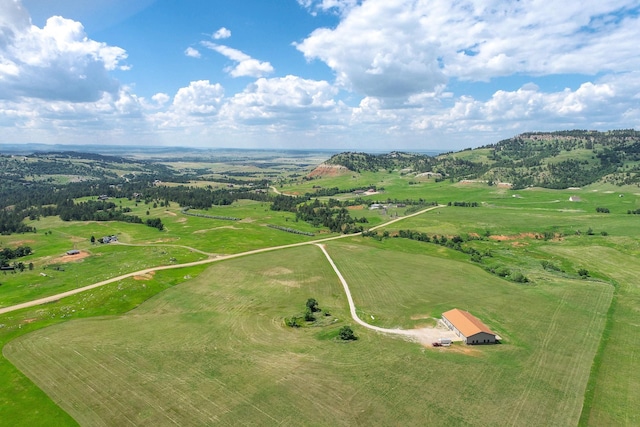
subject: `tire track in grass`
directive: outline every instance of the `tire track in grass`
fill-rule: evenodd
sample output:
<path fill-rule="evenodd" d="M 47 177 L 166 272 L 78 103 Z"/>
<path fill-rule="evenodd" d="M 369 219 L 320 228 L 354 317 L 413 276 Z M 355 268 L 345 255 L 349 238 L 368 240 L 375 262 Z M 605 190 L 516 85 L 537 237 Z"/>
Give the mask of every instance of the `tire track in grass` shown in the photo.
<path fill-rule="evenodd" d="M 562 307 L 566 304 L 566 300 L 568 291 L 565 290 L 560 301 L 557 306 L 550 320 L 548 328 L 541 343 L 537 348 L 537 352 L 532 361 L 534 368 L 530 375 L 528 380 L 510 416 L 510 425 L 518 425 L 518 421 L 524 408 L 525 403 L 529 401 L 532 388 L 542 371 L 544 362 L 547 358 L 547 349 L 554 336 L 559 328 L 558 319 Z"/>

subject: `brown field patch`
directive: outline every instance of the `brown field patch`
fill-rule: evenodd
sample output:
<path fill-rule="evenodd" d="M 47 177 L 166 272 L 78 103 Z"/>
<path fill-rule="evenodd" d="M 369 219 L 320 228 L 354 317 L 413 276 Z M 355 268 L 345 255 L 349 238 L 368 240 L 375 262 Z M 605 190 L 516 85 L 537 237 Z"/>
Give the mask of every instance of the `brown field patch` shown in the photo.
<path fill-rule="evenodd" d="M 33 240 L 17 240 L 19 241 L 15 241 L 11 242 L 11 245 L 22 246 L 26 244 L 28 244 L 37 243 Z"/>
<path fill-rule="evenodd" d="M 66 254 L 60 257 L 53 260 L 52 259 L 52 263 L 66 263 L 70 262 L 79 261 L 91 255 L 90 253 L 84 251 L 80 251 L 80 253 L 73 255 L 66 255 Z"/>
<path fill-rule="evenodd" d="M 417 315 L 413 315 L 409 318 L 412 320 L 416 320 L 429 319 L 432 317 L 428 314 L 419 314 Z"/>
<path fill-rule="evenodd" d="M 307 175 L 308 177 L 325 176 L 338 176 L 346 174 L 351 172 L 349 169 L 341 165 L 322 164 L 317 167 L 311 172 Z"/>
<path fill-rule="evenodd" d="M 293 273 L 293 271 L 284 267 L 275 267 L 265 271 L 263 274 L 267 276 L 276 276 Z"/>
<path fill-rule="evenodd" d="M 165 211 L 165 213 L 171 216 L 177 216 L 177 214 L 173 212 L 167 211 Z"/>
<path fill-rule="evenodd" d="M 270 283 L 272 284 L 279 285 L 292 288 L 300 288 L 300 283 L 296 281 L 292 280 L 271 280 Z"/>
<path fill-rule="evenodd" d="M 154 272 L 147 273 L 142 275 L 135 275 L 133 278 L 135 279 L 133 280 L 144 281 L 152 280 L 155 274 L 155 270 Z"/>
<path fill-rule="evenodd" d="M 357 205 L 353 206 L 350 206 L 346 209 L 351 210 L 363 210 L 364 208 L 364 206 L 362 205 Z"/>
<path fill-rule="evenodd" d="M 483 353 L 479 349 L 463 344 L 460 345 L 454 345 L 447 347 L 439 347 L 441 348 L 447 350 L 445 351 L 454 352 L 460 354 L 477 357 L 482 356 Z"/>
<path fill-rule="evenodd" d="M 527 233 L 522 233 L 515 235 L 495 235 L 489 236 L 489 239 L 497 241 L 503 241 L 516 240 L 525 238 L 536 239 L 540 239 L 544 237 L 537 233 L 529 232 Z"/>

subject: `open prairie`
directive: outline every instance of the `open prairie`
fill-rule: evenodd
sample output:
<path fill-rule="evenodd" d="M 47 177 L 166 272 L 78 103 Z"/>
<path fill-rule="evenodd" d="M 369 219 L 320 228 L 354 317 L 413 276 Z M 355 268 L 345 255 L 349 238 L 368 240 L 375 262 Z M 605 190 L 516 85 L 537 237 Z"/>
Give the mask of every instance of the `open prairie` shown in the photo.
<path fill-rule="evenodd" d="M 340 283 L 316 247 L 307 247 L 242 258 L 211 266 L 197 278 L 161 294 L 124 316 L 73 321 L 27 335 L 5 345 L 4 354 L 82 425 L 131 423 L 139 425 L 177 424 L 200 425 L 212 422 L 252 424 L 412 424 L 421 419 L 458 424 L 517 424 L 558 425 L 575 424 L 580 416 L 583 394 L 614 289 L 608 284 L 562 279 L 532 288 L 501 281 L 465 262 L 443 259 L 411 247 L 411 255 L 396 246 L 383 249 L 364 244 L 360 236 L 341 243 L 331 243 L 327 247 L 350 283 L 361 317 L 382 325 L 411 327 L 417 315 L 435 316 L 449 306 L 470 309 L 496 329 L 505 341 L 500 346 L 468 348 L 458 345 L 442 352 L 356 327 L 359 340 L 345 345 L 334 340 L 338 327 L 351 323 Z M 301 311 L 307 298 L 315 297 L 336 322 L 299 329 L 286 328 L 283 318 Z"/>
<path fill-rule="evenodd" d="M 137 216 L 162 218 L 164 230 L 120 222 L 64 221 L 52 216 L 25 221 L 39 232 L 0 236 L 1 247 L 31 246 L 34 252 L 23 260 L 34 265 L 33 270 L 0 276 L 0 307 L 31 300 L 148 268 L 208 260 L 211 265 L 142 274 L 48 304 L 0 315 L 1 376 L 8 381 L 0 389 L 0 418 L 16 425 L 39 425 L 43 417 L 59 425 L 205 425 L 209 424 L 384 425 L 438 423 L 453 425 L 635 425 L 640 424 L 640 379 L 633 337 L 638 336 L 640 297 L 637 285 L 640 228 L 637 215 L 626 214 L 640 206 L 638 189 L 601 184 L 564 190 L 529 188 L 517 192 L 480 183 L 457 183 L 411 178 L 395 172 L 364 172 L 306 180 L 287 178 L 276 189 L 287 194 L 301 194 L 335 186 L 346 189 L 374 186 L 380 191 L 362 200 L 385 202 L 387 209 L 369 210 L 366 204 L 348 207 L 352 214 L 368 218 L 367 227 L 379 226 L 427 205 L 400 206 L 387 200 L 420 199 L 445 206 L 378 228 L 376 236 L 350 236 L 324 244 L 351 288 L 359 317 L 375 326 L 407 329 L 433 325 L 443 311 L 456 307 L 472 312 L 502 336 L 501 345 L 472 347 L 458 344 L 442 350 L 371 331 L 353 323 L 343 288 L 319 248 L 308 245 L 217 261 L 217 256 L 291 244 L 303 244 L 339 234 L 301 220 L 292 211 L 271 211 L 269 202 L 242 199 L 225 206 L 185 211 L 177 204 L 163 206 L 122 198 L 113 200 Z M 323 311 L 299 329 L 286 326 L 286 318 L 303 315 L 307 298 L 316 298 Z M 359 339 L 348 344 L 337 339 L 340 327 L 351 325 Z M 400 237 L 401 229 L 430 235 L 429 243 Z M 118 235 L 118 244 L 92 244 L 89 237 Z M 318 197 L 350 200 L 354 193 Z M 285 232 L 271 227 L 291 228 L 314 236 Z M 79 249 L 81 256 L 65 257 L 66 250 Z M 455 206 L 455 202 L 474 203 L 476 207 Z M 458 236 L 460 246 L 449 244 Z"/>

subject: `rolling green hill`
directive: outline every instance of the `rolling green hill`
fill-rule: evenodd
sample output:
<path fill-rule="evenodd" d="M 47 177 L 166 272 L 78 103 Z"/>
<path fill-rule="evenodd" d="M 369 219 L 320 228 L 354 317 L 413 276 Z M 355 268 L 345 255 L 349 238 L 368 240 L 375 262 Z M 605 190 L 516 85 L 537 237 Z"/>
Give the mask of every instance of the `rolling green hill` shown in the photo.
<path fill-rule="evenodd" d="M 603 132 L 580 130 L 569 131 L 525 133 L 488 146 L 435 156 L 395 152 L 379 155 L 351 152 L 337 154 L 325 163 L 343 166 L 354 172 L 387 170 L 400 170 L 406 173 L 419 174 L 429 172 L 440 174 L 437 178 L 457 181 L 465 179 L 486 181 L 489 185 L 499 182 L 510 183 L 514 189 L 534 186 L 555 189 L 579 187 L 597 182 L 611 183 L 615 185 L 640 184 L 640 132 L 633 130 L 615 130 Z"/>

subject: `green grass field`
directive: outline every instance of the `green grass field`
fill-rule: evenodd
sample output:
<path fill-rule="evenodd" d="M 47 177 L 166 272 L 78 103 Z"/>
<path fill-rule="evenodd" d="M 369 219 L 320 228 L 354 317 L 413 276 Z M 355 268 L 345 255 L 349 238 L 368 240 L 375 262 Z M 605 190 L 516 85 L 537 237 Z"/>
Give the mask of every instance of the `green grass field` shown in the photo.
<path fill-rule="evenodd" d="M 550 285 L 526 288 L 498 280 L 465 263 L 417 253 L 411 254 L 389 248 L 383 252 L 355 240 L 344 243 L 330 243 L 329 249 L 350 282 L 363 314 L 375 314 L 383 325 L 411 324 L 411 316 L 437 313 L 450 307 L 470 308 L 504 335 L 504 345 L 475 348 L 456 346 L 445 352 L 424 349 L 418 344 L 356 328 L 360 340 L 347 344 L 325 339 L 342 324 L 351 324 L 340 284 L 317 248 L 307 247 L 237 259 L 212 266 L 198 278 L 165 292 L 124 316 L 73 321 L 18 338 L 5 347 L 4 354 L 84 426 L 108 420 L 108 424 L 156 425 L 161 424 L 202 425 L 210 422 L 252 424 L 412 424 L 421 419 L 458 424 L 499 424 L 558 425 L 575 424 L 580 414 L 584 389 L 613 291 L 612 286 L 576 281 L 559 281 Z M 327 326 L 297 330 L 285 327 L 282 318 L 301 311 L 307 298 L 312 296 L 339 321 Z M 451 285 L 458 275 L 458 286 Z"/>
<path fill-rule="evenodd" d="M 377 326 L 410 328 L 433 323 L 429 318 L 455 307 L 472 311 L 503 337 L 502 345 L 481 347 L 454 346 L 439 351 L 353 326 L 360 340 L 344 344 L 335 339 L 340 326 L 353 325 L 341 285 L 317 246 L 306 246 L 238 258 L 203 267 L 159 272 L 142 280 L 128 279 L 53 303 L 0 316 L 0 344 L 7 359 L 0 359 L 0 375 L 8 380 L 0 389 L 0 420 L 10 420 L 12 425 L 39 425 L 44 418 L 57 425 L 272 424 L 321 425 L 413 425 L 428 422 L 455 425 L 640 425 L 640 382 L 634 339 L 638 334 L 640 298 L 637 284 L 640 229 L 640 217 L 625 212 L 640 207 L 640 190 L 600 185 L 570 190 L 527 189 L 515 192 L 484 185 L 426 181 L 410 185 L 411 177 L 385 172 L 368 172 L 283 186 L 280 191 L 304 193 L 314 186 L 350 188 L 372 184 L 386 189 L 371 200 L 391 198 L 479 202 L 480 208 L 446 207 L 387 226 L 387 232 L 408 229 L 446 236 L 474 234 L 483 237 L 467 244 L 493 255 L 477 265 L 466 254 L 432 244 L 391 237 L 380 241 L 358 236 L 327 243 L 327 249 L 349 283 L 360 317 Z M 326 232 L 304 237 L 268 228 L 269 223 L 311 232 L 319 231 L 288 213 L 270 211 L 267 203 L 245 201 L 193 213 L 239 217 L 241 222 L 184 216 L 178 206 L 158 207 L 117 199 L 140 217 L 161 217 L 166 231 L 125 223 L 65 222 L 50 217 L 31 222 L 38 234 L 0 236 L 0 247 L 30 245 L 35 254 L 20 260 L 34 263 L 34 270 L 0 276 L 0 306 L 35 299 L 143 268 L 205 259 L 208 254 L 231 254 L 332 236 Z M 284 317 L 301 314 L 308 297 L 313 297 L 332 315 L 309 327 L 294 329 L 284 326 Z M 527 276 L 532 283 L 518 285 L 482 270 L 487 265 L 506 266 Z M 394 212 L 359 211 L 353 215 L 369 217 L 371 227 L 391 219 Z M 75 262 L 60 263 L 60 256 L 73 247 L 91 255 Z M 91 245 L 89 236 L 118 235 L 121 245 Z M 559 239 L 535 239 L 533 233 L 558 232 Z M 540 263 L 546 259 L 564 271 L 546 271 Z M 589 279 L 579 279 L 578 269 L 589 269 Z M 598 214 L 595 207 L 608 207 L 611 214 Z M 569 202 L 570 195 L 580 196 L 581 202 Z"/>

